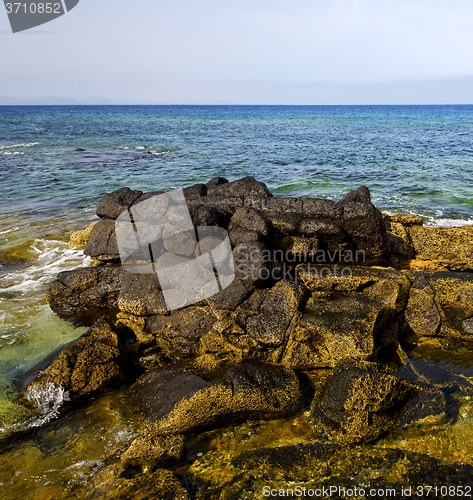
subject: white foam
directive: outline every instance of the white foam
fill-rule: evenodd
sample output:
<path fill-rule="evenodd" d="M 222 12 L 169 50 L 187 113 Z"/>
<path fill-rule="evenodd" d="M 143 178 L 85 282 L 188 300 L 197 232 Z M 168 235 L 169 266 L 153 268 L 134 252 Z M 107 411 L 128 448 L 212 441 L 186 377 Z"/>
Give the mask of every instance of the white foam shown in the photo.
<path fill-rule="evenodd" d="M 37 142 L 29 142 L 27 143 L 23 143 L 11 145 L 0 145 L 0 150 L 17 148 L 24 147 L 30 147 L 41 143 Z"/>
<path fill-rule="evenodd" d="M 20 229 L 17 225 L 16 227 L 12 228 L 2 231 L 0 231 L 0 235 L 3 234 L 5 234 L 16 231 Z"/>
<path fill-rule="evenodd" d="M 54 240 L 50 240 L 36 239 L 30 249 L 37 256 L 29 267 L 7 273 L 0 277 L 0 292 L 13 292 L 18 291 L 24 293 L 37 290 L 41 288 L 46 284 L 53 280 L 58 273 L 67 269 L 90 265 L 91 259 L 85 256 L 82 250 L 72 250 L 67 248 L 67 243 Z"/>
<path fill-rule="evenodd" d="M 448 219 L 446 218 L 436 219 L 432 219 L 424 223 L 425 226 L 434 227 L 460 227 L 469 226 L 473 225 L 473 220 L 469 219 Z"/>
<path fill-rule="evenodd" d="M 59 415 L 59 410 L 63 403 L 70 400 L 68 392 L 61 386 L 57 386 L 51 383 L 47 383 L 42 385 L 36 385 L 27 391 L 26 398 L 34 407 L 30 413 L 30 417 L 26 421 L 8 425 L 4 427 L 0 427 L 0 433 L 5 433 L 20 429 L 24 430 L 42 426 Z"/>

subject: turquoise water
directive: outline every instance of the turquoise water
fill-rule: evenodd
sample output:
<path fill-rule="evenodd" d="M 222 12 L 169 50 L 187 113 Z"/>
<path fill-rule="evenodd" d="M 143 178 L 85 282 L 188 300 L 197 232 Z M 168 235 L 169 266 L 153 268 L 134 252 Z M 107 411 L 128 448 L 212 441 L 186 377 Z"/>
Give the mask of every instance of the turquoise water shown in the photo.
<path fill-rule="evenodd" d="M 60 217 L 89 217 L 98 199 L 106 192 L 125 185 L 142 190 L 172 188 L 221 175 L 233 179 L 250 174 L 265 181 L 276 195 L 314 195 L 338 199 L 350 190 L 363 184 L 368 186 L 378 207 L 390 211 L 417 212 L 433 222 L 448 223 L 452 220 L 473 221 L 472 175 L 473 171 L 473 106 L 67 106 L 21 107 L 0 107 L 0 166 L 3 182 L 0 210 L 2 214 L 27 213 L 35 218 Z"/>

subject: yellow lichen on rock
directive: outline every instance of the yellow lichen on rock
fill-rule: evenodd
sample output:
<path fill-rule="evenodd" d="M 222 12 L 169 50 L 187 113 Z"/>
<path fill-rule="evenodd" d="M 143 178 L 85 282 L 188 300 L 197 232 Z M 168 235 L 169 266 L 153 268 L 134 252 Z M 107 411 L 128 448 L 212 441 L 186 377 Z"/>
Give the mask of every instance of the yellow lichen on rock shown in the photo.
<path fill-rule="evenodd" d="M 75 249 L 82 250 L 85 248 L 88 239 L 93 228 L 97 223 L 99 221 L 94 221 L 96 222 L 91 223 L 87 228 L 73 232 L 71 233 L 68 244 L 68 249 Z"/>

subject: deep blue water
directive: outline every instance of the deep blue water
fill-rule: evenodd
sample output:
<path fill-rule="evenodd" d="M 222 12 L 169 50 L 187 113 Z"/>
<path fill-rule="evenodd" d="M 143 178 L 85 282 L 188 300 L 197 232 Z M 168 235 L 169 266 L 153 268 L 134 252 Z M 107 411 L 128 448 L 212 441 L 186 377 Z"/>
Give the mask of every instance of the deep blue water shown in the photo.
<path fill-rule="evenodd" d="M 218 175 L 233 179 L 250 174 L 266 183 L 276 195 L 307 195 L 338 198 L 360 185 L 366 185 L 371 189 L 373 202 L 380 208 L 389 211 L 416 212 L 439 224 L 473 219 L 473 105 L 460 106 L 33 106 L 0 106 L 0 171 L 2 175 L 2 195 L 0 199 L 0 212 L 4 215 L 21 213 L 33 218 L 64 217 L 92 217 L 94 206 L 104 193 L 123 186 L 144 190 L 167 189 L 204 181 Z"/>

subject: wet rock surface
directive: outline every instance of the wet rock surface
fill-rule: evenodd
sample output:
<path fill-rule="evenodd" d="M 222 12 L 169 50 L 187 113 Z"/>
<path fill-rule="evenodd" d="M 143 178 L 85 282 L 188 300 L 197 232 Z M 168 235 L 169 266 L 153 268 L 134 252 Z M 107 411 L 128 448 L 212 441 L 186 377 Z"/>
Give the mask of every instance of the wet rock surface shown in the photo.
<path fill-rule="evenodd" d="M 403 441 L 388 441 L 415 432 L 446 432 L 458 420 L 469 418 L 464 403 L 473 395 L 472 375 L 443 370 L 429 358 L 429 346 L 471 354 L 473 335 L 473 280 L 469 228 L 426 228 L 419 217 L 412 214 L 383 215 L 371 202 L 369 190 L 361 186 L 339 201 L 272 197 L 265 184 L 250 177 L 231 182 L 219 177 L 184 189 L 192 223 L 199 227 L 200 235 L 165 235 L 162 253 L 153 256 L 153 266 L 178 266 L 215 249 L 214 228 L 228 230 L 236 277 L 218 292 L 176 310 L 169 310 L 159 278 L 139 252 L 131 256 L 132 268 L 120 266 L 116 233 L 116 218 L 159 194 L 121 189 L 104 197 L 96 211 L 101 220 L 75 239 L 99 265 L 59 274 L 50 287 L 47 300 L 54 312 L 67 319 L 83 318 L 90 325 L 98 315 L 108 315 L 75 342 L 54 353 L 24 379 L 23 391 L 49 383 L 63 388 L 75 402 L 88 395 L 96 396 L 117 386 L 127 386 L 125 400 L 145 423 L 141 433 L 106 459 L 83 490 L 86 498 L 172 498 L 195 499 L 260 498 L 265 484 L 277 489 L 287 487 L 288 482 L 308 488 L 335 485 L 347 487 L 363 483 L 381 487 L 437 481 L 470 484 L 473 470 L 467 459 L 457 463 L 402 449 Z M 425 358 L 411 355 L 421 345 Z M 258 433 L 270 432 L 265 441 L 258 441 Z"/>

